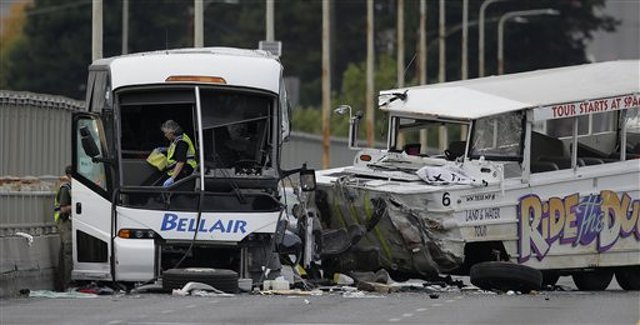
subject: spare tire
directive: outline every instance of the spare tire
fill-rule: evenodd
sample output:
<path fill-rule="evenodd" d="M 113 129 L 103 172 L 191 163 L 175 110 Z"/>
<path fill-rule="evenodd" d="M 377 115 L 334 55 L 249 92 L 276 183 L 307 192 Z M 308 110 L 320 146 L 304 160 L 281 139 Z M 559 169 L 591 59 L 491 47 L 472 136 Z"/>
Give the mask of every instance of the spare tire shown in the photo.
<path fill-rule="evenodd" d="M 237 293 L 239 289 L 238 286 L 238 274 L 234 271 L 226 269 L 202 268 L 185 268 L 183 269 L 170 269 L 163 272 L 162 279 L 162 283 L 163 289 L 170 291 L 174 289 L 181 289 L 189 282 L 198 282 L 207 284 L 219 290 L 229 293 Z"/>
<path fill-rule="evenodd" d="M 491 262 L 483 262 L 473 265 L 470 270 L 470 277 L 471 283 L 480 288 L 486 290 L 496 290 L 505 291 L 512 290 L 527 293 L 533 290 L 540 290 L 542 285 L 543 277 L 542 272 L 533 268 L 508 262 L 493 261 Z"/>

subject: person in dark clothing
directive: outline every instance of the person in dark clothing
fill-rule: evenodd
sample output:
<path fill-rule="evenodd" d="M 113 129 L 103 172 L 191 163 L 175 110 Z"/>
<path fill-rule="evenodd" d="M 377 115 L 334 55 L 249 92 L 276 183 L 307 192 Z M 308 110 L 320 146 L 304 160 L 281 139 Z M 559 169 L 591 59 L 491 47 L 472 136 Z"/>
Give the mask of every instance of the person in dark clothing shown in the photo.
<path fill-rule="evenodd" d="M 57 226 L 58 233 L 60 236 L 60 246 L 58 260 L 58 266 L 56 270 L 56 277 L 55 286 L 57 291 L 65 291 L 71 281 L 72 262 L 71 211 L 72 213 L 71 188 L 71 183 L 72 166 L 67 166 L 65 170 L 65 176 L 63 182 L 59 187 L 54 200 L 54 220 Z"/>
<path fill-rule="evenodd" d="M 167 172 L 161 180 L 163 187 L 170 187 L 174 182 L 191 174 L 197 167 L 197 162 L 195 158 L 195 148 L 190 138 L 185 134 L 180 126 L 174 120 L 167 120 L 162 124 L 161 129 L 165 136 L 171 143 L 167 151 Z"/>

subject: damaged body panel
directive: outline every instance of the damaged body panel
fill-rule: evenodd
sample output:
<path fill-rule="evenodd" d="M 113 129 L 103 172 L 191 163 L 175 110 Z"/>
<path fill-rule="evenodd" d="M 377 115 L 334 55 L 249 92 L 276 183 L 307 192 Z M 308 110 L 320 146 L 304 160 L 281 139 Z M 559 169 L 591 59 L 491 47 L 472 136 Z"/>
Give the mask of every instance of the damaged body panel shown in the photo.
<path fill-rule="evenodd" d="M 627 269 L 640 270 L 640 177 L 639 60 L 601 63 L 386 91 L 380 93 L 380 109 L 390 115 L 386 150 L 362 149 L 356 153 L 353 166 L 319 171 L 315 199 L 323 226 L 329 229 L 348 229 L 356 225 L 366 228 L 366 233 L 348 249 L 332 258 L 341 270 L 368 270 L 382 267 L 396 272 L 429 276 L 439 274 L 468 274 L 472 266 L 477 265 L 476 274 L 492 276 L 486 270 L 494 268 L 511 269 L 499 263 L 506 262 L 540 270 L 547 274 L 559 274 L 591 279 L 576 282 L 581 289 L 588 290 L 608 286 L 607 277 L 590 277 L 593 269 L 607 273 L 609 282 L 614 273 L 628 290 L 637 287 L 638 279 L 629 279 Z M 578 78 L 583 84 L 581 88 L 573 87 Z"/>

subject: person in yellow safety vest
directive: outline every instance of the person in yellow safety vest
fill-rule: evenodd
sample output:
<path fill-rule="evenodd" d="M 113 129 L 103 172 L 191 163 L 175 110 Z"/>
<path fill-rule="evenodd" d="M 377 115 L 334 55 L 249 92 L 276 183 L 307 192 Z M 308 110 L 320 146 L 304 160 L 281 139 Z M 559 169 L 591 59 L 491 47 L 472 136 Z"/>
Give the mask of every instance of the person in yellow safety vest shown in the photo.
<path fill-rule="evenodd" d="M 58 257 L 58 266 L 56 270 L 55 289 L 58 291 L 65 291 L 71 281 L 72 262 L 71 211 L 72 213 L 71 190 L 71 182 L 72 166 L 67 166 L 65 170 L 65 175 L 63 183 L 59 187 L 54 200 L 54 218 L 60 238 L 60 247 Z"/>
<path fill-rule="evenodd" d="M 176 181 L 187 176 L 191 175 L 196 168 L 198 164 L 195 158 L 196 151 L 192 141 L 183 131 L 177 122 L 171 120 L 167 120 L 162 124 L 161 129 L 165 136 L 171 143 L 167 151 L 167 173 L 161 180 L 163 187 L 169 187 Z"/>

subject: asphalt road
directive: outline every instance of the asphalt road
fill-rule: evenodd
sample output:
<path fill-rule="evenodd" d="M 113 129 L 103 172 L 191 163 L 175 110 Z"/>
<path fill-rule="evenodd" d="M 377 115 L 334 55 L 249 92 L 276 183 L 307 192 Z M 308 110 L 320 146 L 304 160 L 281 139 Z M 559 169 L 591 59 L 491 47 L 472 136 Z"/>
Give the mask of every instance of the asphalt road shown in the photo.
<path fill-rule="evenodd" d="M 640 292 L 628 292 L 610 287 L 608 291 L 597 292 L 563 291 L 543 292 L 532 295 L 497 295 L 477 291 L 461 292 L 443 292 L 434 300 L 426 292 L 406 292 L 363 298 L 348 298 L 339 293 L 325 294 L 321 296 L 265 296 L 242 294 L 231 297 L 181 297 L 164 294 L 145 294 L 105 296 L 89 299 L 13 298 L 0 301 L 0 324 L 200 324 L 223 323 L 281 323 L 289 324 L 312 323 L 361 323 L 498 324 L 640 324 Z"/>

